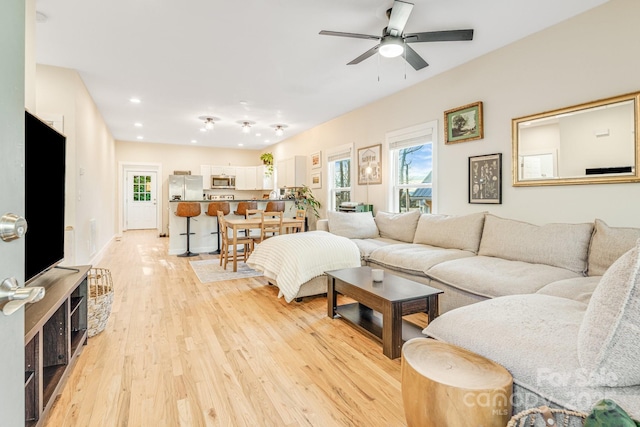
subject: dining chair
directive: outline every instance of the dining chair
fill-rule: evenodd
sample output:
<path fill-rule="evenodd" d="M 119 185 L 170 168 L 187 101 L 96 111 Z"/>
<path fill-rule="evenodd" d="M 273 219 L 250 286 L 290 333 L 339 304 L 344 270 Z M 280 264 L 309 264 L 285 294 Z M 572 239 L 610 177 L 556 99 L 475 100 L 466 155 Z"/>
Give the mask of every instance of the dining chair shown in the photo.
<path fill-rule="evenodd" d="M 220 265 L 226 270 L 227 263 L 234 260 L 233 247 L 233 236 L 229 235 L 225 218 L 223 211 L 218 211 L 217 214 L 221 230 L 221 242 L 222 244 L 220 252 Z M 251 237 L 237 235 L 237 245 L 243 245 L 243 249 L 242 253 L 244 262 L 246 262 L 251 251 L 253 250 L 254 241 Z M 241 255 L 238 252 L 238 257 Z"/>
<path fill-rule="evenodd" d="M 284 230 L 283 223 L 284 213 L 280 211 L 274 212 L 261 212 L 261 220 L 260 235 L 258 239 L 254 238 L 255 242 L 253 243 L 259 243 L 263 241 L 268 238 L 278 235 L 284 234 Z M 272 220 L 275 219 L 276 221 L 267 222 L 267 220 Z"/>
<path fill-rule="evenodd" d="M 245 212 L 245 219 L 249 219 L 253 216 L 256 215 L 261 218 L 261 214 L 263 213 L 263 210 L 259 209 L 246 209 Z M 254 239 L 254 240 L 259 237 L 261 233 L 260 229 L 256 230 L 252 235 L 252 229 L 245 229 L 244 231 L 245 235 L 250 237 Z"/>

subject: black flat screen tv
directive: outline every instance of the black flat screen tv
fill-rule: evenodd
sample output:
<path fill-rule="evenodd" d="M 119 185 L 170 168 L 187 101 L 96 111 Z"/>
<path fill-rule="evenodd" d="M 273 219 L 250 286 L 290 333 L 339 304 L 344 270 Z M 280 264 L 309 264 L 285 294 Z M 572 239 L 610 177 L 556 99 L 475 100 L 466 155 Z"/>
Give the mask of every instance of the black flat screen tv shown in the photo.
<path fill-rule="evenodd" d="M 27 221 L 27 231 L 25 235 L 25 285 L 64 260 L 65 201 L 66 137 L 32 114 L 25 112 L 25 217 Z"/>

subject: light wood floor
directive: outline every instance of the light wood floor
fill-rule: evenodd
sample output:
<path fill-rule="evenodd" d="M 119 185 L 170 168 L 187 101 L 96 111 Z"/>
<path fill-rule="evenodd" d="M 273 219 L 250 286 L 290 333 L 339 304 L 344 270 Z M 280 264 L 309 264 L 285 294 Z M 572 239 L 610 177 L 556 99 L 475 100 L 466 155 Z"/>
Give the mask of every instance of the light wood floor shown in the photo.
<path fill-rule="evenodd" d="M 209 254 L 188 259 L 168 255 L 168 238 L 157 238 L 155 231 L 130 231 L 111 245 L 102 261 L 95 266 L 111 269 L 115 290 L 114 304 L 106 329 L 89 341 L 46 420 L 45 426 L 190 426 L 405 426 L 400 384 L 400 359 L 390 360 L 384 356 L 380 345 L 340 320 L 332 320 L 326 316 L 326 297 L 307 298 L 287 304 L 262 277 L 206 284 L 201 284 L 189 266 L 189 260 L 214 258 Z"/>

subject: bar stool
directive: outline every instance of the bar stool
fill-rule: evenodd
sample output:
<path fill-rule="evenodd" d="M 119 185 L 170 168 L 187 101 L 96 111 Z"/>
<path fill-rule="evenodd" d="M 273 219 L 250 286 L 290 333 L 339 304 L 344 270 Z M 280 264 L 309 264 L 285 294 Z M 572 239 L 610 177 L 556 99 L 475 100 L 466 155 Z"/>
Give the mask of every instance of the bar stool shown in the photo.
<path fill-rule="evenodd" d="M 228 201 L 219 201 L 217 202 L 210 202 L 207 209 L 206 214 L 208 216 L 215 217 L 217 224 L 217 231 L 211 232 L 211 234 L 216 234 L 217 236 L 218 249 L 211 252 L 209 254 L 221 254 L 221 240 L 220 235 L 221 231 L 220 227 L 220 223 L 217 219 L 217 212 L 220 211 L 226 216 L 230 213 L 230 205 Z"/>
<path fill-rule="evenodd" d="M 285 210 L 285 202 L 283 201 L 268 201 L 265 210 L 265 212 L 284 212 Z"/>
<path fill-rule="evenodd" d="M 257 208 L 257 201 L 239 201 L 235 211 L 234 212 L 235 215 L 240 215 L 238 216 L 246 217 L 246 211 L 249 210 L 256 210 Z"/>
<path fill-rule="evenodd" d="M 187 230 L 186 234 L 187 238 L 187 249 L 185 253 L 177 255 L 180 257 L 190 257 L 199 255 L 190 251 L 190 234 L 196 234 L 190 232 L 190 221 L 192 217 L 200 216 L 201 212 L 201 207 L 199 202 L 179 202 L 177 208 L 176 215 L 180 217 L 187 217 Z M 181 233 L 182 235 L 186 233 Z"/>

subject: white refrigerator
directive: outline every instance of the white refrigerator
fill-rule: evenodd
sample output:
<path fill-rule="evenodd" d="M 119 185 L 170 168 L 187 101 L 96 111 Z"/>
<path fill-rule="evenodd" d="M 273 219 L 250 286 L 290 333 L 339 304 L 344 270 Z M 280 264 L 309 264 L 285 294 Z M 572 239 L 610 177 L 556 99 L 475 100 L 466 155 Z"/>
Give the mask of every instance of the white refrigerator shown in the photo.
<path fill-rule="evenodd" d="M 203 175 L 169 175 L 169 200 L 197 201 L 203 199 Z"/>

